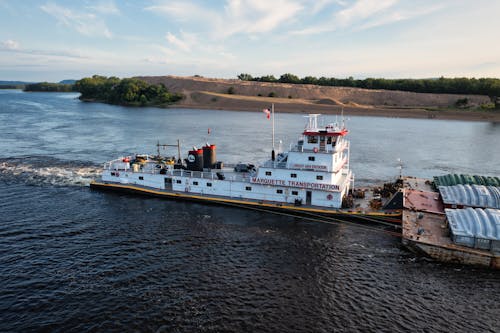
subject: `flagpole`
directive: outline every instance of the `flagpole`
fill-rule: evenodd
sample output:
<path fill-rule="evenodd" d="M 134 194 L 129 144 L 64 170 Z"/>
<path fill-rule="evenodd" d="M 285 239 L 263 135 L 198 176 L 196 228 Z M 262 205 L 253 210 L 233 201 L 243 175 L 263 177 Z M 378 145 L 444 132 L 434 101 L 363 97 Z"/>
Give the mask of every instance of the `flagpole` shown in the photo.
<path fill-rule="evenodd" d="M 275 161 L 275 124 L 274 107 L 274 103 L 272 103 L 272 139 L 272 161 Z"/>

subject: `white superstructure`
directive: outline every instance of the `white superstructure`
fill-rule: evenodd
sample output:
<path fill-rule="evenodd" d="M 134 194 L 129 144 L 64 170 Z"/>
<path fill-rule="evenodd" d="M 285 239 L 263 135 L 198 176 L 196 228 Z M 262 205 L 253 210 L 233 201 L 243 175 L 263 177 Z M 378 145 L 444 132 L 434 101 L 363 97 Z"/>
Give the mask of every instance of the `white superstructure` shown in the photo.
<path fill-rule="evenodd" d="M 258 201 L 333 208 L 341 208 L 343 196 L 348 193 L 353 177 L 349 169 L 349 141 L 344 138 L 348 132 L 345 127 L 335 123 L 320 127 L 318 123 L 319 114 L 310 114 L 304 130 L 296 145 L 288 152 L 278 153 L 275 159 L 271 159 L 254 168 L 240 168 L 221 168 L 222 163 L 215 161 L 215 146 L 208 146 L 190 151 L 185 165 L 173 158 L 166 160 L 156 156 L 139 155 L 117 159 L 106 163 L 102 176 L 102 182 L 123 184 L 171 192 L 179 192 L 210 197 L 224 197 Z"/>

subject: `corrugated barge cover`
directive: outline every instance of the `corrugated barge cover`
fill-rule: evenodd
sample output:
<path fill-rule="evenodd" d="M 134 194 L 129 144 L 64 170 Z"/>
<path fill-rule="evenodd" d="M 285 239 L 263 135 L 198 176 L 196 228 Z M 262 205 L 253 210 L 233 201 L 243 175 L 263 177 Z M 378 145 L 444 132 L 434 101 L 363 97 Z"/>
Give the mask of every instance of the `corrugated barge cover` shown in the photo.
<path fill-rule="evenodd" d="M 496 253 L 500 253 L 500 210 L 494 209 L 467 208 L 465 209 L 445 209 L 446 214 L 452 236 L 452 240 L 457 244 L 482 249 L 490 250 Z"/>
<path fill-rule="evenodd" d="M 477 185 L 457 185 L 453 186 L 439 186 L 439 191 L 445 205 L 453 205 L 471 207 L 491 208 L 500 209 L 500 187 Z"/>
<path fill-rule="evenodd" d="M 500 186 L 500 178 L 493 176 L 485 176 L 461 174 L 446 174 L 448 175 L 438 176 L 434 177 L 434 183 L 436 187 L 443 186 L 452 186 L 460 184 L 464 185 L 466 184 L 471 185 L 475 184 L 477 185 L 496 186 Z"/>

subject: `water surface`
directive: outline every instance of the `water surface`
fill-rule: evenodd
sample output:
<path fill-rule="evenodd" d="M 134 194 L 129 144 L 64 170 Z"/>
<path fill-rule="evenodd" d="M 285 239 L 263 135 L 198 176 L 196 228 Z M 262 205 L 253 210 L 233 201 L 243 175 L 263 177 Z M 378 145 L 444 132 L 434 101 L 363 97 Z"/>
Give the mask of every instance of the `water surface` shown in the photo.
<path fill-rule="evenodd" d="M 263 113 L 145 108 L 138 109 L 78 102 L 75 94 L 26 93 L 0 89 L 0 331 L 38 331 L 71 332 L 94 331 L 213 332 L 322 332 L 345 331 L 402 332 L 414 331 L 471 332 L 498 332 L 500 276 L 497 272 L 479 268 L 440 264 L 414 255 L 402 249 L 398 238 L 345 225 L 311 223 L 297 219 L 244 210 L 93 191 L 85 185 L 98 175 L 103 161 L 135 152 L 154 152 L 156 140 L 171 144 L 180 138 L 183 151 L 207 141 L 217 144 L 219 159 L 228 163 L 262 161 L 270 154 L 270 124 Z M 347 123 L 352 144 L 351 163 L 359 184 L 374 184 L 398 176 L 397 157 L 404 161 L 403 173 L 426 177 L 453 172 L 498 175 L 500 126 L 492 123 L 361 117 L 351 117 Z M 303 115 L 277 114 L 277 136 L 287 147 L 304 127 Z"/>

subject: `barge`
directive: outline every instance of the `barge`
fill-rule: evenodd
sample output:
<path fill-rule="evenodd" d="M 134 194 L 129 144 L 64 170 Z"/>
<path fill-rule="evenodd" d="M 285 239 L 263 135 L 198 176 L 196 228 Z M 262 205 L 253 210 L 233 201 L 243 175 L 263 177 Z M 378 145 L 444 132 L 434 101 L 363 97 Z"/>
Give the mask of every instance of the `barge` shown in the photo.
<path fill-rule="evenodd" d="M 201 148 L 190 149 L 185 159 L 181 158 L 179 140 L 177 145 L 178 157 L 165 157 L 160 155 L 160 146 L 171 146 L 157 144 L 158 154 L 153 156 L 140 154 L 122 157 L 105 163 L 100 180 L 93 181 L 90 185 L 94 189 L 131 192 L 170 199 L 195 201 L 272 211 L 285 212 L 294 215 L 334 216 L 340 219 L 360 219 L 376 221 L 382 220 L 401 224 L 401 209 L 382 209 L 384 199 L 369 189 L 353 191 L 354 176 L 350 169 L 350 144 L 346 137 L 349 132 L 343 120 L 341 125 L 336 122 L 321 126 L 319 124 L 320 114 L 309 114 L 306 125 L 298 140 L 289 151 L 274 153 L 274 125 L 273 129 L 273 147 L 271 158 L 258 165 L 242 163 L 233 166 L 225 165 L 216 158 L 216 146 L 207 143 Z"/>
<path fill-rule="evenodd" d="M 436 260 L 444 262 L 481 266 L 500 269 L 500 187 L 485 185 L 453 185 L 460 187 L 440 186 L 436 189 L 431 181 L 412 177 L 404 177 L 403 196 L 402 242 L 409 249 L 426 255 Z M 451 193 L 456 193 L 455 197 Z"/>

